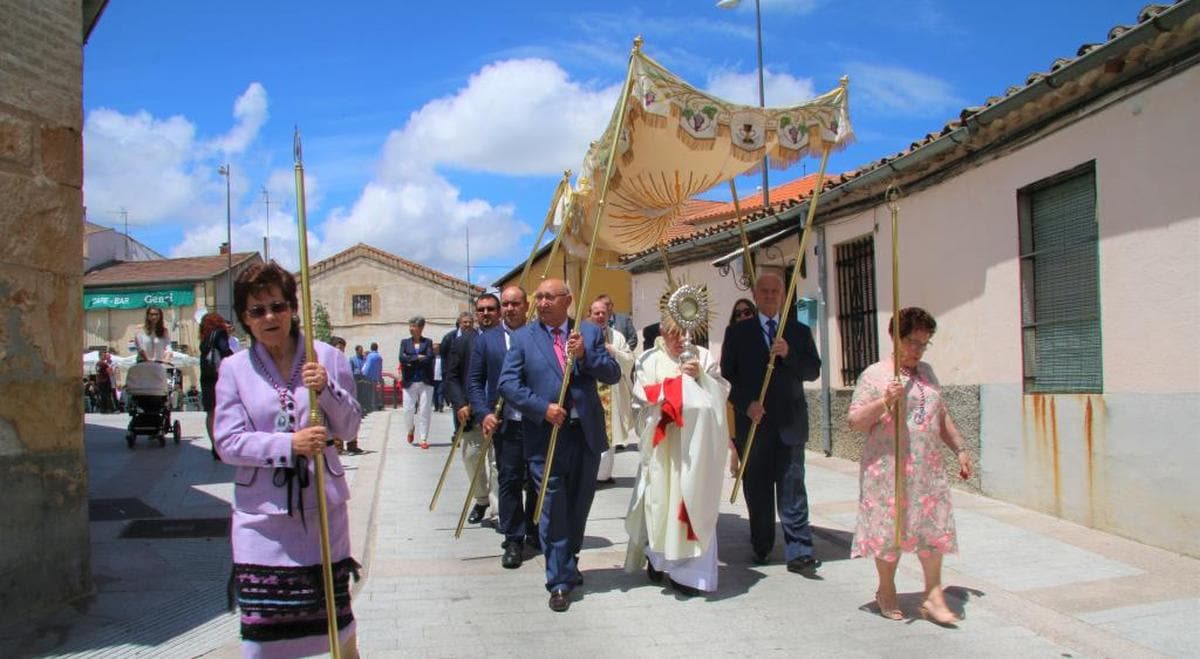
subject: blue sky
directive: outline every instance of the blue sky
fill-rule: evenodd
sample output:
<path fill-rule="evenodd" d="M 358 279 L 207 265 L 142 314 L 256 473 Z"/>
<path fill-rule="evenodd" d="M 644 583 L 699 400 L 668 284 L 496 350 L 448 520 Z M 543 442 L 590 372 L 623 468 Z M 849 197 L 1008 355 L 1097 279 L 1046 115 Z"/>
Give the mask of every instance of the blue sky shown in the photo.
<path fill-rule="evenodd" d="M 573 2 L 273 2 L 113 0 L 84 50 L 85 202 L 90 221 L 120 228 L 124 209 L 134 236 L 167 256 L 210 254 L 225 240 L 225 182 L 217 167 L 230 162 L 234 250 L 260 249 L 269 222 L 273 257 L 292 267 L 297 262 L 291 129 L 298 124 L 303 134 L 311 257 L 316 260 L 362 241 L 459 276 L 466 276 L 468 229 L 473 281 L 489 281 L 526 257 L 563 168 L 578 170 L 589 141 L 599 136 L 609 118 L 634 35 L 645 37 L 645 52 L 696 86 L 745 103 L 758 102 L 754 2 L 732 10 L 718 10 L 712 0 Z M 1088 43 L 1103 41 L 1112 25 L 1133 23 L 1145 0 L 1085 0 L 982 2 L 827 0 L 761 0 L 767 105 L 784 105 L 833 88 L 842 74 L 850 75 L 850 107 L 857 143 L 830 159 L 829 172 L 841 172 L 898 151 L 957 115 L 961 107 L 979 104 Z M 772 186 L 802 175 L 804 164 L 771 175 Z M 741 194 L 751 194 L 762 181 L 756 175 L 738 183 Z"/>

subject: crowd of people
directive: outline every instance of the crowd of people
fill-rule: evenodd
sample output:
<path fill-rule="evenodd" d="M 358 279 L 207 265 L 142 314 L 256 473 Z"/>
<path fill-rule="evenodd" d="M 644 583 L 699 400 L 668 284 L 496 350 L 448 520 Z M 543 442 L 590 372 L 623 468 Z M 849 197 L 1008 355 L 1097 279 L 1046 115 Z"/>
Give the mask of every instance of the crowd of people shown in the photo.
<path fill-rule="evenodd" d="M 502 537 L 502 567 L 516 570 L 535 552 L 542 553 L 549 609 L 567 612 L 584 577 L 578 559 L 596 489 L 612 483 L 612 455 L 620 450 L 638 450 L 639 460 L 625 524 L 628 536 L 625 568 L 688 598 L 718 590 L 718 513 L 725 480 L 745 463 L 742 491 L 750 521 L 745 555 L 756 566 L 775 561 L 776 521 L 782 528 L 782 557 L 787 571 L 815 578 L 822 564 L 814 545 L 804 472 L 809 420 L 803 383 L 818 378 L 822 364 L 810 330 L 782 308 L 785 288 L 782 273 L 766 270 L 756 278 L 752 299 L 739 299 L 733 306 L 719 358 L 685 332 L 667 312 L 651 330 L 653 338 L 638 350 L 637 334 L 627 315 L 614 313 L 608 296 L 594 298 L 582 319 L 571 318 L 574 295 L 564 280 L 546 278 L 531 294 L 517 285 L 481 294 L 439 343 L 425 336 L 425 318 L 414 316 L 399 351 L 406 440 L 427 450 L 432 412 L 443 409 L 452 414 L 465 475 L 474 479 L 469 524 L 493 524 Z M 375 385 L 383 364 L 377 343 L 345 357 L 345 340 L 317 344 L 316 361 L 305 361 L 293 276 L 273 263 L 248 267 L 235 284 L 234 313 L 251 338 L 250 350 L 227 353 L 225 319 L 213 318 L 203 344 L 218 353 L 219 378 L 202 381 L 215 455 L 236 467 L 233 524 L 234 569 L 231 586 L 242 611 L 242 639 L 252 653 L 301 654 L 325 648 L 324 602 L 300 596 L 319 588 L 313 457 L 324 456 L 335 574 L 336 616 L 343 646 L 353 652 L 355 633 L 347 580 L 358 573 L 347 535 L 347 487 L 335 440 L 356 441 L 361 417 L 378 405 Z M 873 557 L 878 575 L 877 607 L 884 618 L 901 619 L 894 576 L 901 553 L 917 553 L 927 582 L 919 614 L 943 626 L 958 622 L 941 592 L 941 556 L 958 551 L 941 444 L 957 457 L 960 477 L 968 478 L 973 466 L 930 366 L 921 359 L 937 326 L 931 315 L 916 307 L 899 312 L 899 362 L 886 358 L 861 373 L 850 405 L 848 425 L 867 436 L 861 464 L 861 497 L 851 556 Z M 900 433 L 907 485 L 899 502 L 894 493 L 896 419 L 903 419 Z M 321 424 L 307 422 L 310 390 L 323 415 Z M 541 517 L 535 519 L 538 492 L 546 488 Z M 903 525 L 899 545 L 892 539 L 897 517 Z M 774 363 L 771 381 L 762 389 L 768 363 Z M 547 463 L 552 436 L 557 439 L 552 465 Z M 738 550 L 720 547 L 727 562 Z"/>

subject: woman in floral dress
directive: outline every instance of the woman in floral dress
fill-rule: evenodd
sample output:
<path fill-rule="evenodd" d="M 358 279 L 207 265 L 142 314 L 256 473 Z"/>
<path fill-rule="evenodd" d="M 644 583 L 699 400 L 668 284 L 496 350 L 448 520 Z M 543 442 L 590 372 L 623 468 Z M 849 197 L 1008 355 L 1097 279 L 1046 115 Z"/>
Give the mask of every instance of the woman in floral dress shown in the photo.
<path fill-rule="evenodd" d="M 941 586 L 942 555 L 958 552 L 949 488 L 944 468 L 945 455 L 938 440 L 956 454 L 961 479 L 968 479 L 972 469 L 971 458 L 941 396 L 940 387 L 931 367 L 921 359 L 936 329 L 936 321 L 923 309 L 911 307 L 900 310 L 900 382 L 895 382 L 892 356 L 871 365 L 860 375 L 850 405 L 848 419 L 851 429 L 867 433 L 860 466 L 860 503 L 851 557 L 874 557 L 879 579 L 875 600 L 883 617 L 896 620 L 905 618 L 897 603 L 895 576 L 901 552 L 916 552 L 924 573 L 925 595 L 919 614 L 941 625 L 955 624 L 959 619 L 946 605 Z M 900 548 L 895 547 L 895 455 L 892 410 L 896 401 L 900 400 L 906 421 L 901 437 L 901 451 L 905 458 L 905 476 L 902 506 L 903 530 Z"/>

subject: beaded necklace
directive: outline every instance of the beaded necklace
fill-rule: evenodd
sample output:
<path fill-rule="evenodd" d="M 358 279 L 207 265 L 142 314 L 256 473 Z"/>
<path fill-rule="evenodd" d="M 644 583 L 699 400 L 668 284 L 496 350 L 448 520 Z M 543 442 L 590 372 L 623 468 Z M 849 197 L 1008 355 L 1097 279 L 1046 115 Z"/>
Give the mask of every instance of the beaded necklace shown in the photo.
<path fill-rule="evenodd" d="M 251 355 L 256 365 L 266 378 L 268 382 L 276 392 L 280 405 L 280 409 L 275 418 L 274 425 L 275 432 L 290 432 L 295 430 L 295 403 L 292 391 L 300 375 L 303 364 L 302 360 L 296 362 L 286 385 L 279 383 L 270 370 L 261 359 L 256 350 L 251 350 Z"/>
<path fill-rule="evenodd" d="M 916 387 L 918 399 L 918 405 L 913 412 L 913 421 L 918 425 L 923 425 L 926 418 L 926 392 L 921 379 L 918 374 L 917 369 L 909 369 L 902 367 L 901 371 L 904 375 L 908 376 L 910 380 Z"/>

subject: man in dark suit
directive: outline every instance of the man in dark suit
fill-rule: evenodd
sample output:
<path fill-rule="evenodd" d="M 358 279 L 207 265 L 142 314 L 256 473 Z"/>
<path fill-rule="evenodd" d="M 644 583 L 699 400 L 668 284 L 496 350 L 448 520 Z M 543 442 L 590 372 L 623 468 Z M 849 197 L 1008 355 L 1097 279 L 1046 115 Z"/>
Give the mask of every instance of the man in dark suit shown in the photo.
<path fill-rule="evenodd" d="M 548 479 L 539 532 L 546 563 L 546 588 L 550 592 L 549 607 L 556 612 L 566 611 L 570 606 L 569 592 L 583 581 L 577 564 L 587 518 L 593 500 L 600 455 L 608 445 L 597 382 L 614 385 L 620 379 L 620 367 L 607 351 L 601 329 L 590 323 L 575 323 L 567 318 L 572 296 L 563 280 L 549 278 L 540 284 L 535 295 L 539 320 L 512 334 L 498 384 L 502 397 L 522 415 L 525 455 L 538 488 L 544 476 Z M 552 427 L 560 428 L 553 464 L 545 464 Z M 565 372 L 569 377 L 569 385 L 563 406 L 557 403 Z M 571 356 L 574 365 L 567 371 L 567 355 Z"/>
<path fill-rule="evenodd" d="M 467 393 L 473 415 L 485 436 L 491 436 L 497 464 L 499 530 L 504 536 L 501 564 L 506 569 L 516 569 L 524 560 L 523 545 L 538 546 L 537 531 L 532 519 L 537 495 L 528 476 L 528 464 L 524 456 L 522 415 L 513 405 L 505 405 L 498 416 L 494 413 L 499 395 L 498 383 L 505 355 L 511 340 L 511 335 L 527 323 L 528 301 L 526 291 L 518 286 L 508 286 L 500 296 L 501 323 L 494 329 L 484 331 L 475 341 L 467 379 Z"/>
<path fill-rule="evenodd" d="M 767 563 L 774 544 L 776 500 L 785 541 L 785 557 L 789 571 L 812 576 L 821 563 L 814 555 L 805 483 L 804 448 L 808 435 L 808 417 L 803 382 L 819 378 L 821 362 L 809 330 L 781 308 L 784 295 L 783 277 L 777 271 L 764 271 L 758 278 L 753 292 L 759 314 L 727 327 L 722 347 L 721 372 L 732 386 L 729 398 L 735 410 L 736 444 L 741 460 L 746 461 L 746 440 L 752 420 L 760 422 L 743 481 L 743 492 L 749 514 L 754 561 L 761 565 Z M 763 405 L 758 400 L 769 359 L 775 359 L 775 368 Z"/>
<path fill-rule="evenodd" d="M 467 327 L 450 344 L 450 350 L 445 359 L 444 390 L 446 400 L 454 414 L 455 432 L 462 426 L 462 458 L 468 481 L 472 478 L 482 448 L 483 438 L 475 419 L 468 395 L 468 375 L 475 342 L 480 334 L 472 327 Z M 495 469 L 491 459 L 486 458 L 473 492 L 475 503 L 466 521 L 474 524 L 482 521 L 495 494 Z M 489 292 L 476 298 L 475 307 L 481 331 L 485 331 L 495 327 L 499 317 L 499 300 L 496 294 Z"/>
<path fill-rule="evenodd" d="M 632 351 L 636 352 L 637 348 L 637 331 L 629 315 L 616 312 L 611 298 L 607 293 L 598 295 L 596 300 L 604 302 L 607 308 L 608 314 L 607 326 L 622 334 L 626 341 L 627 347 Z"/>

